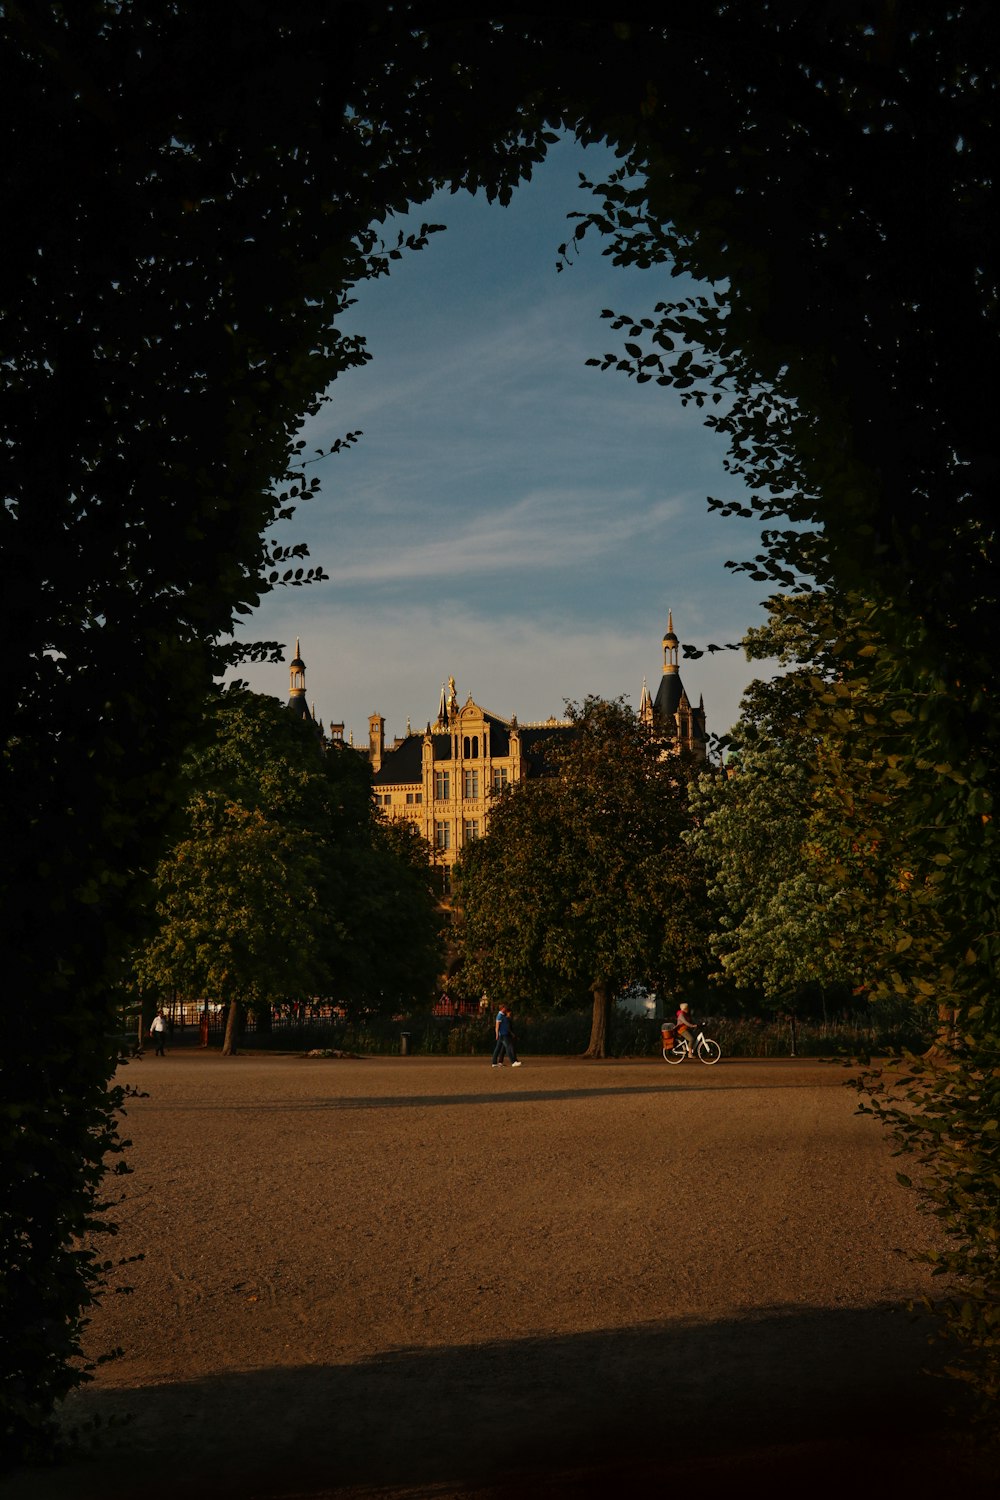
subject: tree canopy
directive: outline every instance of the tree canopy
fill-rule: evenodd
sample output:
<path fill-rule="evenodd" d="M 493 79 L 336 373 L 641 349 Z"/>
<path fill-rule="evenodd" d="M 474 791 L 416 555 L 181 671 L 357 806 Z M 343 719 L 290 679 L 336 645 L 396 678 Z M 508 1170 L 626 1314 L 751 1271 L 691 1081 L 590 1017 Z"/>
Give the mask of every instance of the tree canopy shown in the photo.
<path fill-rule="evenodd" d="M 467 984 L 516 1003 L 563 1003 L 593 996 L 593 1025 L 588 1055 L 605 1057 L 614 997 L 629 978 L 653 977 L 672 991 L 699 975 L 704 959 L 705 900 L 696 864 L 681 839 L 689 823 L 686 796 L 690 768 L 671 751 L 672 743 L 651 734 L 625 703 L 590 699 L 567 709 L 576 732 L 568 740 L 549 743 L 544 774 L 510 786 L 494 801 L 487 836 L 466 849 L 456 875 Z"/>
<path fill-rule="evenodd" d="M 241 1013 L 247 1006 L 266 1019 L 273 1004 L 319 997 L 371 1012 L 395 1008 L 431 995 L 441 961 L 439 926 L 426 851 L 379 817 L 372 804 L 370 769 L 360 755 L 341 745 L 322 747 L 313 725 L 292 716 L 276 700 L 235 689 L 222 694 L 209 718 L 210 739 L 191 755 L 184 770 L 191 789 L 183 812 L 181 832 L 159 864 L 155 875 L 158 927 L 136 958 L 136 975 L 142 987 L 170 988 L 230 1006 L 224 1052 L 235 1051 Z"/>
<path fill-rule="evenodd" d="M 729 741 L 725 776 L 702 777 L 691 790 L 694 826 L 687 839 L 705 868 L 713 914 L 711 944 L 724 976 L 740 988 L 761 991 L 769 1004 L 795 1010 L 810 992 L 874 989 L 885 952 L 896 944 L 901 908 L 888 897 L 900 887 L 901 851 L 893 835 L 894 810 L 883 801 L 876 807 L 870 797 L 871 765 L 846 751 L 845 730 L 858 706 L 847 712 L 841 692 L 845 657 L 837 642 L 847 605 L 822 590 L 772 597 L 768 625 L 750 631 L 744 645 L 749 659 L 777 659 L 787 669 L 779 678 L 751 683 Z"/>

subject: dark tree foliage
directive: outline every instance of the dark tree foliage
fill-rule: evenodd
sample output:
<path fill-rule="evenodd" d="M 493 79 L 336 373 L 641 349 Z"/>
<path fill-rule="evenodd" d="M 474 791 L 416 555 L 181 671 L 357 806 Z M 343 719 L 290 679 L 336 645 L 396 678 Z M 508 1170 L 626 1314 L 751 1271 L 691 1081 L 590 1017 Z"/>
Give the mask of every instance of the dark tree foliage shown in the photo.
<path fill-rule="evenodd" d="M 593 1025 L 587 1056 L 606 1057 L 615 997 L 627 980 L 643 975 L 676 993 L 701 975 L 706 956 L 707 909 L 701 872 L 681 837 L 690 824 L 686 792 L 693 769 L 673 752 L 671 743 L 651 734 L 625 703 L 588 699 L 582 707 L 568 706 L 577 731 L 567 743 L 552 742 L 546 755 L 546 774 L 510 786 L 492 806 L 488 834 L 465 852 L 457 874 L 466 980 L 470 987 L 519 1004 L 558 1004 L 593 996 Z"/>
<path fill-rule="evenodd" d="M 924 1061 L 912 1084 L 912 1108 L 889 1094 L 883 1112 L 922 1161 L 923 1200 L 953 1236 L 939 1268 L 953 1283 L 945 1301 L 949 1324 L 988 1407 L 1000 1391 L 1000 1232 L 998 934 L 1000 862 L 993 802 L 1000 771 L 1000 722 L 990 690 L 998 616 L 996 474 L 990 371 L 998 330 L 994 163 L 1000 36 L 989 4 L 851 3 L 813 7 L 773 2 L 700 7 L 653 38 L 634 31 L 635 75 L 646 93 L 637 115 L 611 80 L 599 117 L 629 116 L 619 135 L 629 158 L 575 232 L 600 234 L 619 263 L 690 271 L 712 283 L 709 295 L 607 315 L 625 342 L 594 363 L 670 388 L 699 405 L 728 444 L 730 467 L 753 491 L 749 508 L 720 497 L 721 511 L 743 508 L 766 522 L 762 552 L 746 566 L 762 581 L 797 590 L 804 579 L 854 601 L 831 648 L 841 667 L 835 682 L 815 681 L 811 714 L 836 731 L 842 794 L 855 800 L 862 840 L 879 808 L 893 809 L 879 835 L 886 868 L 908 872 L 909 887 L 892 895 L 898 922 L 895 950 L 872 978 L 872 989 L 934 1002 L 951 1018 L 946 1060 Z"/>
<path fill-rule="evenodd" d="M 55 1399 L 77 1382 L 80 1321 L 100 1276 L 97 1257 L 76 1243 L 95 1222 L 97 1184 L 114 1131 L 113 981 L 132 942 L 173 804 L 178 763 L 197 726 L 213 676 L 228 660 L 219 643 L 268 586 L 309 577 L 298 551 L 265 543 L 264 528 L 309 494 L 296 432 L 337 373 L 364 359 L 362 343 L 337 329 L 354 282 L 384 270 L 399 245 L 381 246 L 371 223 L 429 190 L 448 162 L 475 161 L 469 176 L 505 190 L 546 148 L 536 127 L 524 137 L 487 58 L 453 68 L 461 35 L 431 55 L 402 8 L 289 2 L 280 6 L 85 0 L 70 5 L 24 0 L 4 5 L 0 21 L 5 217 L 0 421 L 2 693 L 2 940 L 5 970 L 0 1201 L 0 1317 L 5 1350 L 0 1425 L 6 1453 L 30 1453 Z"/>
<path fill-rule="evenodd" d="M 756 572 L 785 586 L 803 576 L 865 600 L 880 651 L 865 688 L 885 702 L 884 771 L 913 810 L 908 844 L 936 874 L 946 947 L 925 950 L 923 982 L 946 988 L 961 1019 L 956 1067 L 975 1083 L 961 1105 L 971 1155 L 939 1205 L 948 1225 L 975 1237 L 974 1276 L 996 1314 L 997 1170 L 980 1171 L 997 1105 L 996 922 L 1000 885 L 991 797 L 1000 758 L 1000 726 L 989 692 L 997 609 L 990 367 L 996 336 L 996 241 L 991 224 L 998 36 L 991 4 L 848 0 L 822 6 L 775 0 L 690 6 L 669 24 L 577 20 L 568 8 L 482 21 L 443 4 L 224 6 L 192 0 L 7 0 L 0 21 L 6 219 L 0 436 L 3 662 L 2 930 L 6 968 L 0 1217 L 0 1310 L 8 1354 L 2 1398 L 4 1443 L 19 1453 L 75 1376 L 70 1363 L 97 1268 L 72 1246 L 93 1218 L 101 1161 L 114 1136 L 109 981 L 127 950 L 176 791 L 176 773 L 235 615 L 253 607 L 262 588 L 306 568 L 261 540 L 268 522 L 311 489 L 296 473 L 296 430 L 336 374 L 365 355 L 336 329 L 353 282 L 382 270 L 399 247 L 379 248 L 370 224 L 446 182 L 506 195 L 544 153 L 548 123 L 615 142 L 641 177 L 608 184 L 589 223 L 619 259 L 707 276 L 716 289 L 705 301 L 619 317 L 627 347 L 603 360 L 706 405 L 770 528 Z M 965 1326 L 986 1347 L 996 1325 L 973 1307 Z"/>

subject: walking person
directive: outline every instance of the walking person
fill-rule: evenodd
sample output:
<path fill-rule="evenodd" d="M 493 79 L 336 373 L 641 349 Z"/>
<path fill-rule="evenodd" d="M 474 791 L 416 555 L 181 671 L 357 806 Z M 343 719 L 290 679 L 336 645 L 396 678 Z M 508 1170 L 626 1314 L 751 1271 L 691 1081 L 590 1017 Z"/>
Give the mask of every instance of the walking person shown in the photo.
<path fill-rule="evenodd" d="M 502 1066 L 504 1054 L 508 1057 L 512 1066 L 522 1066 L 516 1055 L 510 1008 L 507 1004 L 501 1004 L 497 1013 L 495 1024 L 496 1043 L 493 1052 L 492 1067 Z"/>
<path fill-rule="evenodd" d="M 502 1065 L 506 1050 L 504 1040 L 501 1034 L 501 1024 L 505 1022 L 504 1008 L 501 1004 L 495 1017 L 495 1044 L 492 1055 L 491 1064 L 494 1068 Z"/>
<path fill-rule="evenodd" d="M 167 1032 L 167 1022 L 161 1006 L 150 1024 L 150 1036 L 154 1043 L 154 1056 L 165 1057 L 165 1043 Z"/>

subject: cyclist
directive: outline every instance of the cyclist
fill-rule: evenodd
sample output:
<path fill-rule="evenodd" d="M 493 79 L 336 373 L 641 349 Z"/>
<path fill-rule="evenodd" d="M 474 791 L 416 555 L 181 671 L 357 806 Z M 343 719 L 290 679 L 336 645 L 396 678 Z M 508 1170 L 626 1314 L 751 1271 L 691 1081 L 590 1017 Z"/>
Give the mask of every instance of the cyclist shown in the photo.
<path fill-rule="evenodd" d="M 678 1040 L 685 1045 L 690 1055 L 694 1055 L 697 1025 L 690 1013 L 690 1007 L 688 1002 L 681 1002 L 676 1014 L 676 1032 Z"/>

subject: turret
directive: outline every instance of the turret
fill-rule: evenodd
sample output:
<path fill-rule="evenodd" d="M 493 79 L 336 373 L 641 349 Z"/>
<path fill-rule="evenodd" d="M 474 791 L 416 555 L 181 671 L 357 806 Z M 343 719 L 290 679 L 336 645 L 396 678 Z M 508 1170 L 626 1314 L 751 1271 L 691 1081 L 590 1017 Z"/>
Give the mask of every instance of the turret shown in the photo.
<path fill-rule="evenodd" d="M 298 637 L 296 643 L 295 654 L 289 666 L 289 693 L 288 708 L 295 715 L 308 721 L 312 718 L 306 699 L 305 664 L 300 653 L 300 645 Z"/>
<path fill-rule="evenodd" d="M 369 755 L 373 771 L 377 772 L 381 767 L 382 758 L 384 750 L 384 733 L 385 723 L 384 719 L 376 713 L 369 717 Z"/>

